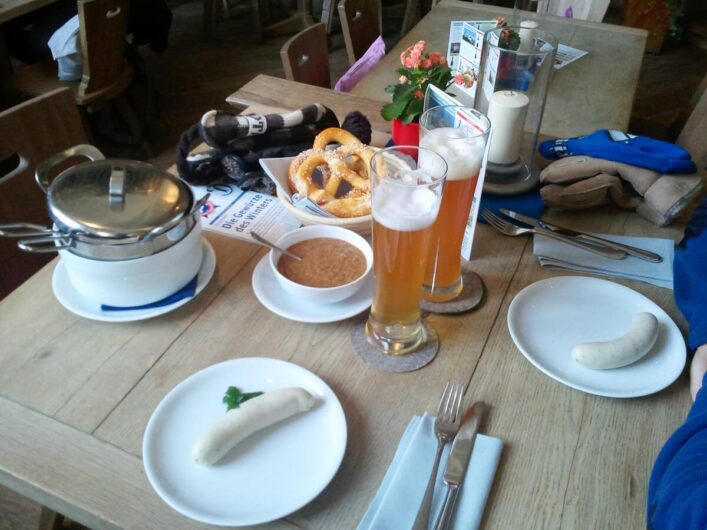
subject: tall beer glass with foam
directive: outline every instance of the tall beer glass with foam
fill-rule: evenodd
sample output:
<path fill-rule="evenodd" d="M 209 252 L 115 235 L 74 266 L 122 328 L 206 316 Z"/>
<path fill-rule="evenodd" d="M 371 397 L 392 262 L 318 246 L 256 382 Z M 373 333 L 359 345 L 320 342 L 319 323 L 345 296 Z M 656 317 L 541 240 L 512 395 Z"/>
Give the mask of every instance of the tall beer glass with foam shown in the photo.
<path fill-rule="evenodd" d="M 461 271 L 461 249 L 485 149 L 490 130 L 490 122 L 486 116 L 471 108 L 451 106 L 442 106 L 427 110 L 420 118 L 420 145 L 441 155 L 447 163 L 448 169 L 440 211 L 434 226 L 430 254 L 427 264 L 424 286 L 424 299 L 433 302 L 445 302 L 453 299 L 461 293 L 463 286 Z"/>
<path fill-rule="evenodd" d="M 422 323 L 419 304 L 432 235 L 432 227 L 438 214 L 447 165 L 442 157 L 431 151 L 419 147 L 401 146 L 379 150 L 371 159 L 372 212 L 373 222 L 372 242 L 374 259 L 373 268 L 374 285 L 372 308 L 365 330 L 368 341 L 383 352 L 395 355 L 409 353 L 424 344 L 435 332 Z"/>

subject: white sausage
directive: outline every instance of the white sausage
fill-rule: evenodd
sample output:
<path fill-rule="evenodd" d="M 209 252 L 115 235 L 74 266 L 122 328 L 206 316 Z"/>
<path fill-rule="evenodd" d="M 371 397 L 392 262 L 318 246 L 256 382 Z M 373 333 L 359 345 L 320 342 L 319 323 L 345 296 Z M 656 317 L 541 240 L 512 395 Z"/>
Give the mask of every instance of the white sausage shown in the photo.
<path fill-rule="evenodd" d="M 571 353 L 574 360 L 583 366 L 594 369 L 609 369 L 628 365 L 638 360 L 648 353 L 657 339 L 659 330 L 658 321 L 652 313 L 641 312 L 635 316 L 626 334 L 616 339 L 605 342 L 596 342 L 582 343 L 574 346 Z"/>
<path fill-rule="evenodd" d="M 296 414 L 310 410 L 316 402 L 315 398 L 305 390 L 301 388 L 286 388 L 267 392 L 245 402 L 238 408 L 230 410 L 221 418 L 210 426 L 197 440 L 193 448 L 192 455 L 197 464 L 211 465 L 216 463 L 241 441 L 256 432 Z"/>

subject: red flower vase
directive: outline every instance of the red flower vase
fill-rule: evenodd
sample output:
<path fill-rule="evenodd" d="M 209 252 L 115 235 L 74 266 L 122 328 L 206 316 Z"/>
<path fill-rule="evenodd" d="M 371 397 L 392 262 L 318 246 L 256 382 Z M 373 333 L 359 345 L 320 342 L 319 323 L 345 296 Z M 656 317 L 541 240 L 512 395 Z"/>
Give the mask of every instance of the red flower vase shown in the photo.
<path fill-rule="evenodd" d="M 419 123 L 413 122 L 406 124 L 398 119 L 394 119 L 391 123 L 391 130 L 393 143 L 397 146 L 404 145 L 415 146 L 419 146 L 419 131 L 420 127 Z M 415 150 L 409 150 L 412 152 L 406 153 L 412 156 L 415 154 Z"/>

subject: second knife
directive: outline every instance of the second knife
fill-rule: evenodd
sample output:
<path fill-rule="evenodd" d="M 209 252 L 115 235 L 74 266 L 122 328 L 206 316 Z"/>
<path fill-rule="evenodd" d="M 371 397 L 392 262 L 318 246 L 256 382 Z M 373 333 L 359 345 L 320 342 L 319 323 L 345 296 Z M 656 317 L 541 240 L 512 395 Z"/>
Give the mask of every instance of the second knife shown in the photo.
<path fill-rule="evenodd" d="M 662 262 L 663 258 L 658 254 L 646 250 L 616 242 L 590 234 L 573 230 L 526 216 L 514 211 L 503 208 L 499 211 L 509 217 L 534 227 L 549 230 L 564 235 L 607 247 L 616 250 L 621 250 L 632 256 L 648 261 L 656 263 Z"/>

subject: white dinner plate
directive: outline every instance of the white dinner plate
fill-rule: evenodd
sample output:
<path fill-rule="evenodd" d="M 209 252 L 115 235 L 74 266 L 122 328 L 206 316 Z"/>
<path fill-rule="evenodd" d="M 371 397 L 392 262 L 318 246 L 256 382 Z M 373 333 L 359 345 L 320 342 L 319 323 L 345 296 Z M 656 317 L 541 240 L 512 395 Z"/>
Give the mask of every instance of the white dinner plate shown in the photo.
<path fill-rule="evenodd" d="M 657 392 L 668 386 L 682 373 L 686 360 L 686 349 L 684 340 L 676 324 L 659 306 L 641 294 L 625 286 L 606 280 L 587 277 L 564 276 L 541 280 L 526 287 L 513 299 L 508 312 L 508 327 L 515 344 L 530 362 L 547 375 L 575 389 L 602 396 L 624 398 L 643 396 Z M 628 329 L 633 318 L 638 312 L 651 312 L 659 321 L 659 336 L 651 351 L 643 358 L 628 366 L 607 370 L 594 370 L 579 365 L 571 358 L 571 348 L 579 343 L 611 340 L 622 336 Z"/>
<path fill-rule="evenodd" d="M 143 463 L 150 483 L 163 500 L 177 511 L 191 518 L 205 523 L 224 526 L 238 526 L 258 524 L 281 518 L 297 510 L 315 498 L 333 478 L 343 458 L 347 439 L 347 427 L 344 413 L 340 403 L 330 387 L 314 374 L 301 367 L 285 361 L 265 358 L 240 358 L 213 365 L 192 375 L 169 392 L 156 408 L 147 425 L 143 441 Z M 213 466 L 197 465 L 192 458 L 192 447 L 199 435 L 212 423 L 227 412 L 221 398 L 229 386 L 237 386 L 242 392 L 268 391 L 288 387 L 303 387 L 319 400 L 313 409 L 272 426 L 249 437 Z"/>
<path fill-rule="evenodd" d="M 305 323 L 324 323 L 340 321 L 354 316 L 368 309 L 372 302 L 372 281 L 371 276 L 363 285 L 360 290 L 350 297 L 339 302 L 328 304 L 317 304 L 298 299 L 283 289 L 272 271 L 266 254 L 255 267 L 252 277 L 252 284 L 254 292 L 259 301 L 270 311 L 284 318 Z"/>
<path fill-rule="evenodd" d="M 63 307 L 75 314 L 88 319 L 109 322 L 124 322 L 137 321 L 156 317 L 172 311 L 193 300 L 208 284 L 214 274 L 216 262 L 214 249 L 206 239 L 202 238 L 203 252 L 202 262 L 198 274 L 194 296 L 182 299 L 168 305 L 146 309 L 111 311 L 102 311 L 100 304 L 82 297 L 73 287 L 69 279 L 64 262 L 60 260 L 54 270 L 52 280 L 52 289 L 57 299 Z"/>

